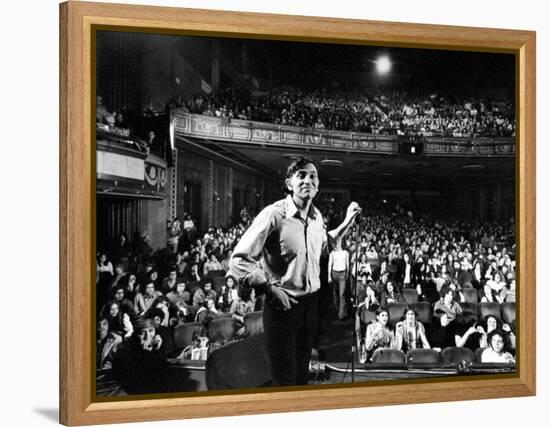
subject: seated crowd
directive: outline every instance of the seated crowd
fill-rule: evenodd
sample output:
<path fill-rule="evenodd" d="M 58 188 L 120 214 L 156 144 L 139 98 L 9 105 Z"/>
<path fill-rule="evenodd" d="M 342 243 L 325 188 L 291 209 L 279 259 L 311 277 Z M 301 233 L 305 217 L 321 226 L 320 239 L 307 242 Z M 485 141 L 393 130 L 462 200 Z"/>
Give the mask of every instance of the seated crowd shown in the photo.
<path fill-rule="evenodd" d="M 415 348 L 431 348 L 440 351 L 448 347 L 465 347 L 478 354 L 478 361 L 501 361 L 512 362 L 515 348 L 515 264 L 513 252 L 513 224 L 475 223 L 435 220 L 428 215 L 413 216 L 411 212 L 403 214 L 365 215 L 359 240 L 355 242 L 355 235 L 351 232 L 343 246 L 332 251 L 329 263 L 329 282 L 335 282 L 341 275 L 342 264 L 334 261 L 338 259 L 349 259 L 344 269 L 348 285 L 333 286 L 335 308 L 341 320 L 347 316 L 348 308 L 340 302 L 347 300 L 346 291 L 356 295 L 358 303 L 355 324 L 362 361 L 370 360 L 377 348 L 399 349 L 405 353 Z M 492 332 L 498 333 L 503 345 L 498 356 L 492 351 Z M 333 265 L 340 266 L 335 274 Z"/>
<path fill-rule="evenodd" d="M 515 302 L 515 277 L 513 247 L 513 224 L 475 223 L 436 220 L 426 215 L 415 217 L 409 212 L 397 211 L 392 214 L 372 212 L 364 217 L 358 242 L 355 229 L 330 253 L 328 282 L 333 284 L 335 308 L 341 318 L 346 319 L 349 308 L 349 293 L 357 295 L 358 306 L 355 323 L 362 362 L 369 361 L 377 348 L 389 348 L 407 351 L 418 348 L 466 347 L 472 350 L 485 349 L 480 360 L 491 362 L 512 362 L 515 344 L 514 321 L 504 322 L 499 312 L 481 316 L 480 308 L 485 303 Z M 140 352 L 157 363 L 166 362 L 167 358 L 189 357 L 189 351 L 174 344 L 175 332 L 180 325 L 195 324 L 197 328 L 192 340 L 208 336 L 210 326 L 217 318 L 231 319 L 234 325 L 230 336 L 210 340 L 211 350 L 228 341 L 246 337 L 245 319 L 248 314 L 263 310 L 263 299 L 251 289 L 241 288 L 226 274 L 231 251 L 253 218 L 244 208 L 237 225 L 224 229 L 211 227 L 200 237 L 191 216 L 185 214 L 183 223 L 176 219 L 167 223 L 167 247 L 154 253 L 148 242 L 149 236 L 144 232 L 133 246 L 123 232 L 116 244 L 97 256 L 97 370 L 108 369 Z M 337 251 L 347 252 L 342 286 L 333 279 L 332 268 Z M 327 221 L 335 220 L 340 214 L 334 211 L 327 216 Z"/>
<path fill-rule="evenodd" d="M 144 320 L 152 321 L 156 346 L 148 348 L 162 354 L 164 360 L 182 355 L 182 350 L 173 343 L 174 330 L 179 324 L 200 324 L 196 336 L 207 336 L 210 321 L 217 318 L 228 318 L 235 321 L 235 338 L 244 336 L 244 318 L 248 313 L 262 310 L 262 298 L 256 298 L 254 290 L 238 288 L 232 277 L 226 275 L 231 249 L 250 223 L 251 219 L 246 208 L 241 211 L 239 224 L 225 230 L 210 228 L 203 236 L 199 236 L 193 220 L 185 214 L 183 223 L 177 218 L 167 224 L 167 246 L 155 254 L 149 243 L 148 233 L 141 234 L 138 241 L 131 244 L 125 232 L 120 235 L 118 241 L 105 251 L 98 253 L 96 271 L 96 293 L 98 328 L 97 353 L 97 370 L 112 369 L 117 350 L 127 342 L 134 342 L 138 333 L 135 323 L 143 325 Z"/>
<path fill-rule="evenodd" d="M 254 97 L 247 93 L 231 89 L 208 95 L 198 95 L 185 102 L 180 99 L 178 103 L 171 103 L 171 107 L 182 108 L 192 113 L 236 119 L 257 121 L 296 127 L 358 132 L 376 134 L 462 137 L 497 136 L 515 136 L 514 108 L 511 102 L 497 102 L 490 99 L 458 98 L 435 93 L 423 93 L 413 94 L 402 91 L 389 92 L 333 94 L 324 91 L 307 92 L 290 87 L 281 87 Z"/>

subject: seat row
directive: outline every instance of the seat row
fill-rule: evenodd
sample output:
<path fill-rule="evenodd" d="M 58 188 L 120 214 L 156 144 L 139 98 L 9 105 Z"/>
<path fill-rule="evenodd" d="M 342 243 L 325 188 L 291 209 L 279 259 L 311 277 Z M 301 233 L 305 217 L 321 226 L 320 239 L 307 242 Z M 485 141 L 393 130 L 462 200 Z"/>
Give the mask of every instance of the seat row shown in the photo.
<path fill-rule="evenodd" d="M 229 316 L 223 316 L 211 320 L 208 327 L 208 335 L 210 342 L 218 342 L 225 343 L 233 339 L 239 327 L 238 321 Z M 173 340 L 175 349 L 180 351 L 193 343 L 194 336 L 199 333 L 203 328 L 203 324 L 198 322 L 175 325 L 173 332 Z M 247 336 L 259 334 L 263 332 L 263 322 L 262 311 L 249 313 L 244 316 L 245 334 Z"/>
<path fill-rule="evenodd" d="M 480 302 L 479 291 L 474 288 L 464 288 L 460 291 L 464 297 L 465 302 L 470 303 L 478 304 Z M 404 301 L 409 304 L 413 304 L 419 302 L 419 296 L 417 290 L 412 288 L 405 288 L 401 291 Z"/>
<path fill-rule="evenodd" d="M 454 365 L 458 365 L 462 363 L 482 363 L 481 356 L 484 348 L 479 348 L 474 352 L 468 348 L 460 347 L 448 347 L 439 352 L 433 349 L 414 349 L 410 350 L 405 354 L 402 350 L 384 348 L 380 348 L 375 351 L 372 357 L 372 363 L 381 364 L 404 365 L 424 365 L 431 364 Z"/>
<path fill-rule="evenodd" d="M 510 324 L 515 321 L 516 315 L 515 310 L 516 308 L 515 303 L 509 302 L 500 303 L 488 302 L 483 302 L 478 304 L 466 302 L 459 303 L 463 311 L 467 311 L 471 313 L 480 320 L 489 315 L 493 315 L 504 322 Z M 424 301 L 410 304 L 406 303 L 393 303 L 387 304 L 386 309 L 388 311 L 390 328 L 401 319 L 406 308 L 410 307 L 415 310 L 417 316 L 417 320 L 425 324 L 431 323 L 433 314 L 433 304 Z M 372 311 L 363 310 L 361 314 L 363 322 L 368 324 L 376 320 L 376 312 Z"/>

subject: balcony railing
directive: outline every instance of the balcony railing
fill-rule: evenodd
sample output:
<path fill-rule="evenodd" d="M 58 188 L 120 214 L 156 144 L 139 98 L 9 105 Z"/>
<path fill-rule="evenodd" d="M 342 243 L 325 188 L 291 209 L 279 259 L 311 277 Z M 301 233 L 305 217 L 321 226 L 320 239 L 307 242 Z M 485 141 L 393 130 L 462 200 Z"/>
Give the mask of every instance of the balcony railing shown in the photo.
<path fill-rule="evenodd" d="M 398 153 L 399 142 L 410 140 L 407 136 L 375 134 L 295 127 L 279 125 L 261 122 L 214 117 L 197 114 L 191 114 L 178 110 L 173 110 L 171 120 L 176 135 L 230 142 L 235 142 L 253 145 L 269 145 L 285 147 L 316 149 L 339 151 L 350 151 L 366 153 L 394 155 Z M 475 137 L 471 138 L 457 137 L 420 137 L 424 145 L 423 155 L 428 156 L 486 156 L 513 157 L 515 153 L 515 139 L 511 137 Z M 409 137 L 418 142 L 419 137 Z"/>

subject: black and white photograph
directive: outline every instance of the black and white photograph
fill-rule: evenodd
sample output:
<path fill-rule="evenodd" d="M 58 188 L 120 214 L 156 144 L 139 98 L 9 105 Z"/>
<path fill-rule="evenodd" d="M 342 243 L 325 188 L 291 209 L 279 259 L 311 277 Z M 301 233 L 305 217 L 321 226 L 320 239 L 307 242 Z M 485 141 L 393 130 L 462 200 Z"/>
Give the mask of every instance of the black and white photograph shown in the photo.
<path fill-rule="evenodd" d="M 523 284 L 516 280 L 516 56 L 510 53 L 419 48 L 385 45 L 337 44 L 263 39 L 211 37 L 98 28 L 94 33 L 95 163 L 95 325 L 95 393 L 97 398 L 229 390 L 269 390 L 275 387 L 331 387 L 342 384 L 513 374 L 516 370 L 516 288 Z"/>

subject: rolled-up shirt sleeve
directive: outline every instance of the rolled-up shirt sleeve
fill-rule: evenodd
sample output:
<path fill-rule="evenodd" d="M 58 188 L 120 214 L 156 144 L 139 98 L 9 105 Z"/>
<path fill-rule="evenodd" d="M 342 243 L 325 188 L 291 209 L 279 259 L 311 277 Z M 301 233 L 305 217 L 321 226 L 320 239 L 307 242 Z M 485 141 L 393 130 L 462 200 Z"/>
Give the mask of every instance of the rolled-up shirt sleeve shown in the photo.
<path fill-rule="evenodd" d="M 275 219 L 272 213 L 272 209 L 268 207 L 260 212 L 246 232 L 245 232 L 236 246 L 229 262 L 229 268 L 228 275 L 233 276 L 238 283 L 243 286 L 251 286 L 258 290 L 262 290 L 269 283 L 264 270 L 259 265 L 267 238 L 273 230 L 275 226 Z"/>

